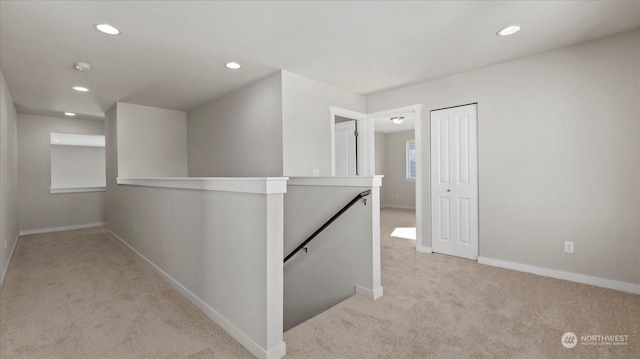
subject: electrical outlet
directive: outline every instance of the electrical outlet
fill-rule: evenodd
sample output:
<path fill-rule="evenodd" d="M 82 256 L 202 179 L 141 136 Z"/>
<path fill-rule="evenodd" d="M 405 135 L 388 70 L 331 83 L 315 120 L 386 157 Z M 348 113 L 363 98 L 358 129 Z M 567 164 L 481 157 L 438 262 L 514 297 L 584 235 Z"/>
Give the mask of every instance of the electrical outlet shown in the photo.
<path fill-rule="evenodd" d="M 319 169 L 313 169 L 313 176 L 319 176 L 320 174 L 320 173 Z"/>
<path fill-rule="evenodd" d="M 574 242 L 570 241 L 565 241 L 564 250 L 565 253 L 574 253 Z"/>

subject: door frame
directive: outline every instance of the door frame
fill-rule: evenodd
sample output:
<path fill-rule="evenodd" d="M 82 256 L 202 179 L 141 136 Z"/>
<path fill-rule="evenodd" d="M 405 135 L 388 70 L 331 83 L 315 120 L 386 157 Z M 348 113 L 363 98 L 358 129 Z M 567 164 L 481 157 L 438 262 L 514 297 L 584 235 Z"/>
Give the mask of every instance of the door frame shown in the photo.
<path fill-rule="evenodd" d="M 344 117 L 356 120 L 357 130 L 359 134 L 357 144 L 357 173 L 361 176 L 373 176 L 371 162 L 370 144 L 371 140 L 368 135 L 369 131 L 369 125 L 366 114 L 334 106 L 330 106 L 330 122 L 331 144 L 331 176 L 336 176 L 335 161 L 335 117 L 337 116 Z"/>
<path fill-rule="evenodd" d="M 368 128 L 367 136 L 369 139 L 369 147 L 367 150 L 369 157 L 371 169 L 375 169 L 375 136 L 374 119 L 384 117 L 384 118 L 391 117 L 400 113 L 413 113 L 415 121 L 415 129 L 416 169 L 415 189 L 416 195 L 416 251 L 423 253 L 432 253 L 432 247 L 424 244 L 423 227 L 423 209 L 422 200 L 423 188 L 422 186 L 423 182 L 422 147 L 422 104 L 418 104 L 372 113 L 367 115 Z M 425 170 L 430 171 L 430 165 Z M 427 177 L 431 175 L 427 173 Z"/>

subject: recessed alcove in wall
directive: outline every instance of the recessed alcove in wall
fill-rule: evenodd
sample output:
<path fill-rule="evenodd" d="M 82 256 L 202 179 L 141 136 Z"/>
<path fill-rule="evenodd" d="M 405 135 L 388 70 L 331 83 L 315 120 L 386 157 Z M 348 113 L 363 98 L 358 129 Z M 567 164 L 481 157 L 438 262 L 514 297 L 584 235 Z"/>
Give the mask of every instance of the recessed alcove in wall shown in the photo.
<path fill-rule="evenodd" d="M 87 192 L 104 191 L 106 186 L 105 161 L 105 137 L 101 135 L 68 134 L 51 132 L 50 136 L 51 152 L 51 180 L 50 193 Z"/>

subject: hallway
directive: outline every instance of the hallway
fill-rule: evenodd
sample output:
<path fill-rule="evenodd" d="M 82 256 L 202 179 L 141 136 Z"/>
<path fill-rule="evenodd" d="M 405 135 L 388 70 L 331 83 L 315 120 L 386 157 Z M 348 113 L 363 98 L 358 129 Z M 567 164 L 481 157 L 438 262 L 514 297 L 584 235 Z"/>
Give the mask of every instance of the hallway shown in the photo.
<path fill-rule="evenodd" d="M 253 358 L 251 354 L 219 327 L 107 234 L 102 227 L 90 229 L 25 236 L 20 239 L 0 300 L 0 358 L 185 358 Z"/>
<path fill-rule="evenodd" d="M 395 209 L 381 209 L 382 277 L 385 296 L 375 301 L 355 295 L 327 311 L 284 333 L 288 358 L 470 358 L 474 357 L 569 358 L 623 358 L 640 357 L 640 329 L 636 323 L 640 313 L 640 296 L 478 264 L 473 261 L 436 254 L 428 255 L 415 252 L 415 241 L 391 236 L 395 228 L 411 228 L 413 212 Z M 251 354 L 124 249 L 101 228 L 27 236 L 20 240 L 0 301 L 0 358 L 252 358 Z M 562 347 L 560 337 L 567 331 L 583 334 L 628 335 L 626 345 L 581 345 L 570 350 Z"/>

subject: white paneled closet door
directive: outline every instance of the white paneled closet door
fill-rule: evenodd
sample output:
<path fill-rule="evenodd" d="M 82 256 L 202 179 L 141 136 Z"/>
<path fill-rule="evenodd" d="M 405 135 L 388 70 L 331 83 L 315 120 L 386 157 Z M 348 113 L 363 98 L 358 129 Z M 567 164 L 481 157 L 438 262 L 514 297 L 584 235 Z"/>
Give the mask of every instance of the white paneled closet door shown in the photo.
<path fill-rule="evenodd" d="M 478 161 L 477 138 L 477 104 L 463 106 L 433 111 L 431 113 L 431 203 L 432 249 L 436 252 L 476 260 L 478 256 Z"/>

